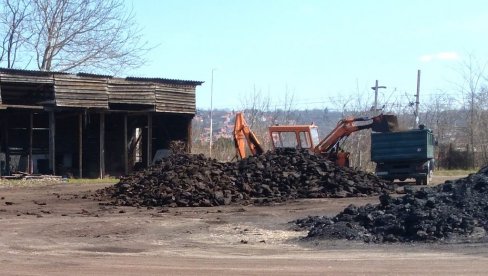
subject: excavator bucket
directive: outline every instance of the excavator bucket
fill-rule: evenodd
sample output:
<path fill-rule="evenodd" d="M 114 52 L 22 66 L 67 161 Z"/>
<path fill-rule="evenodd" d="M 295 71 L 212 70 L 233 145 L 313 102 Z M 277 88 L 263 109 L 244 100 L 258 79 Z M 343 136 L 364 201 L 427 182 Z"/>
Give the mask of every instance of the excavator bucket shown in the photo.
<path fill-rule="evenodd" d="M 387 115 L 383 114 L 374 118 L 373 117 L 372 129 L 373 131 L 378 132 L 393 132 L 398 130 L 398 121 L 397 116 L 393 115 Z"/>

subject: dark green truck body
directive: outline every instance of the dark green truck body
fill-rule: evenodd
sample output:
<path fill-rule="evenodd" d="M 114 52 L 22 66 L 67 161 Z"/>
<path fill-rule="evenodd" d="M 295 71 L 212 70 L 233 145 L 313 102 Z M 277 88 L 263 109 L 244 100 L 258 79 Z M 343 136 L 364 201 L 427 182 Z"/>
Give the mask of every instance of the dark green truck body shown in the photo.
<path fill-rule="evenodd" d="M 409 178 L 414 178 L 417 184 L 428 184 L 434 166 L 434 152 L 435 140 L 431 130 L 424 128 L 412 130 L 395 132 L 376 133 L 372 133 L 371 138 L 371 160 L 376 163 L 376 175 L 384 179 L 393 180 L 398 179 L 402 181 Z"/>

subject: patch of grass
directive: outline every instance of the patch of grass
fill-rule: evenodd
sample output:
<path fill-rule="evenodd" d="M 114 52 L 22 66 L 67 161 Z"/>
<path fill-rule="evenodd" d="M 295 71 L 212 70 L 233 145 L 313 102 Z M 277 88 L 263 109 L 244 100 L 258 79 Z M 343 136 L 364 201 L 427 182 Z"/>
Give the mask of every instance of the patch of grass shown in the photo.
<path fill-rule="evenodd" d="M 470 170 L 438 170 L 434 171 L 434 175 L 441 176 L 465 176 L 471 173 L 475 173 L 479 170 L 475 170 L 474 169 Z"/>

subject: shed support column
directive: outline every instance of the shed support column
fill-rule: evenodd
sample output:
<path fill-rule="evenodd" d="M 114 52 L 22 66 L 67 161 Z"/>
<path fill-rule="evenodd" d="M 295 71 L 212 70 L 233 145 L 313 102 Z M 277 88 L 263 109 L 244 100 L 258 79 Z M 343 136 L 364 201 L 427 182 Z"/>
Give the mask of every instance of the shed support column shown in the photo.
<path fill-rule="evenodd" d="M 79 128 L 78 131 L 78 148 L 79 146 L 78 153 L 79 173 L 79 178 L 82 178 L 83 174 L 83 114 L 81 113 L 79 114 L 78 115 L 78 124 Z"/>
<path fill-rule="evenodd" d="M 123 152 L 124 156 L 123 161 L 124 159 L 124 174 L 127 175 L 128 173 L 128 135 L 127 118 L 127 114 L 124 114 L 123 121 L 123 133 L 124 147 Z"/>
<path fill-rule="evenodd" d="M 148 128 L 147 131 L 147 167 L 151 166 L 152 162 L 152 135 L 153 129 L 152 118 L 152 114 L 148 114 L 147 121 Z"/>
<path fill-rule="evenodd" d="M 3 134 L 3 139 L 5 154 L 6 161 L 5 164 L 5 174 L 8 175 L 10 174 L 10 153 L 9 146 L 8 127 L 8 119 L 4 119 L 3 122 L 3 130 L 2 128 Z"/>
<path fill-rule="evenodd" d="M 99 152 L 99 178 L 103 179 L 105 175 L 105 155 L 104 157 L 105 149 L 105 115 L 104 113 L 100 113 L 100 120 L 99 139 L 100 137 L 99 145 L 100 143 Z"/>
<path fill-rule="evenodd" d="M 188 125 L 187 129 L 188 133 L 187 134 L 186 149 L 187 153 L 191 153 L 192 137 L 192 119 L 191 117 L 188 121 Z"/>
<path fill-rule="evenodd" d="M 50 111 L 49 114 L 49 168 L 52 174 L 54 175 L 56 174 L 55 167 L 55 115 L 54 111 Z"/>
<path fill-rule="evenodd" d="M 33 112 L 29 112 L 29 117 L 28 136 L 28 172 L 29 174 L 33 174 Z"/>

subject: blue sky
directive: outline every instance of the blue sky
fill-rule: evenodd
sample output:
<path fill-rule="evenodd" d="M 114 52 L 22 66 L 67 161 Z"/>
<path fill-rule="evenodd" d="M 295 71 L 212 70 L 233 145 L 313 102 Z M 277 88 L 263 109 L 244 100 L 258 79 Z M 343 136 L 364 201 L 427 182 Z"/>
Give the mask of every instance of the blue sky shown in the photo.
<path fill-rule="evenodd" d="M 211 72 L 214 67 L 213 108 L 241 109 L 246 103 L 241 99 L 250 97 L 254 90 L 261 91 L 263 97 L 269 96 L 275 106 L 283 105 L 284 94 L 292 95 L 294 105 L 298 108 L 338 108 L 332 101 L 340 98 L 361 95 L 373 103 L 374 94 L 370 88 L 377 78 L 387 89 L 381 89 L 381 99 L 399 98 L 412 101 L 416 88 L 417 69 L 422 70 L 421 87 L 421 103 L 434 94 L 459 95 L 456 84 L 461 82 L 459 75 L 460 65 L 470 55 L 481 61 L 487 60 L 488 51 L 488 3 L 484 1 L 465 0 L 461 1 L 425 1 L 407 0 L 386 1 L 266 0 L 127 0 L 127 5 L 132 5 L 147 41 L 157 46 L 148 56 L 150 62 L 143 67 L 124 73 L 128 75 L 184 79 L 206 81 L 203 85 L 197 88 L 197 108 L 210 108 Z"/>

